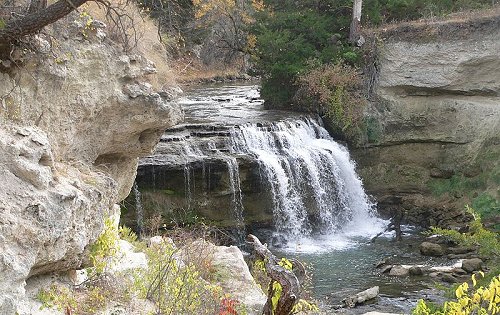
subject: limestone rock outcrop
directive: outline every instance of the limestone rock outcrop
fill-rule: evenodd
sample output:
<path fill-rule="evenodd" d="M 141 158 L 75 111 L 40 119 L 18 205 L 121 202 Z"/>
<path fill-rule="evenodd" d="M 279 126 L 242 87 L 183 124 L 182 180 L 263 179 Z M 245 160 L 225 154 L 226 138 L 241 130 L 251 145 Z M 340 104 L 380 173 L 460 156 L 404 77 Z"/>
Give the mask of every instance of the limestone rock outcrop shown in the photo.
<path fill-rule="evenodd" d="M 500 141 L 500 21 L 500 15 L 463 21 L 435 22 L 405 25 L 388 30 L 382 30 L 378 35 L 383 41 L 378 46 L 378 55 L 370 74 L 372 97 L 366 119 L 368 132 L 368 145 L 355 150 L 354 155 L 367 190 L 376 197 L 381 209 L 391 215 L 395 207 L 402 211 L 410 222 L 418 224 L 448 226 L 465 219 L 461 215 L 464 205 L 472 202 L 468 193 L 475 188 L 485 191 L 492 187 L 494 174 L 499 173 Z M 490 192 L 496 194 L 495 189 Z"/>
<path fill-rule="evenodd" d="M 95 240 L 102 230 L 104 218 L 117 211 L 115 204 L 127 196 L 134 181 L 138 157 L 150 153 L 165 129 L 178 122 L 182 117 L 180 106 L 153 90 L 148 81 L 155 71 L 154 63 L 138 53 L 127 53 L 104 36 L 83 36 L 79 24 L 71 22 L 78 19 L 77 13 L 51 26 L 46 32 L 53 35 L 50 40 L 42 35 L 35 39 L 46 48 L 17 51 L 19 66 L 0 71 L 0 304 L 0 314 L 14 314 L 24 294 L 26 280 L 34 275 L 77 268 L 81 266 L 86 247 Z"/>
<path fill-rule="evenodd" d="M 261 288 L 256 283 L 250 272 L 248 267 L 239 248 L 235 246 L 216 246 L 208 242 L 204 244 L 212 254 L 214 267 L 221 273 L 227 275 L 218 282 L 223 291 L 243 305 L 249 315 L 256 315 L 261 314 L 267 299 Z"/>

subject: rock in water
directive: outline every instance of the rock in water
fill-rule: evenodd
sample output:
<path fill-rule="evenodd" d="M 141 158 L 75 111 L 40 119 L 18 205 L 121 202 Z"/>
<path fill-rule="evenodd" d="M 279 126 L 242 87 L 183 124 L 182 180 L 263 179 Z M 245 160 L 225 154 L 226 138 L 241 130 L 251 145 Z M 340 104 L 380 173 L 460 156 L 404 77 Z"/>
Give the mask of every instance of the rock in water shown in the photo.
<path fill-rule="evenodd" d="M 481 270 L 483 265 L 483 261 L 481 259 L 477 258 L 474 258 L 470 259 L 466 259 L 462 261 L 462 269 L 469 273 L 473 273 L 472 272 Z"/>
<path fill-rule="evenodd" d="M 423 242 L 420 246 L 420 253 L 425 256 L 433 256 L 437 257 L 445 255 L 444 254 L 444 250 L 442 246 L 441 245 L 429 242 Z"/>
<path fill-rule="evenodd" d="M 409 268 L 409 274 L 413 276 L 419 276 L 423 275 L 423 272 L 422 268 L 421 268 L 417 266 L 413 266 Z"/>
<path fill-rule="evenodd" d="M 408 276 L 410 272 L 408 268 L 406 268 L 400 265 L 396 265 L 394 266 L 393 266 L 389 273 L 390 276 Z"/>
<path fill-rule="evenodd" d="M 361 304 L 369 300 L 371 300 L 377 297 L 379 293 L 379 286 L 375 286 L 373 287 L 368 289 L 364 291 L 358 293 L 352 296 L 350 296 L 343 300 L 344 304 L 348 307 L 355 307 L 357 304 Z"/>

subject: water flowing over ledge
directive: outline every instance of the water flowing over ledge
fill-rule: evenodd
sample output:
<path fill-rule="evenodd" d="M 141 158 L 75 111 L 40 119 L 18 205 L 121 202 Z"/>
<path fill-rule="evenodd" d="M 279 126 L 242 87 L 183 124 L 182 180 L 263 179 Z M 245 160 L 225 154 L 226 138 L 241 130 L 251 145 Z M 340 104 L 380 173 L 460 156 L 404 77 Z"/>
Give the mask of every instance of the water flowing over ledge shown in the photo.
<path fill-rule="evenodd" d="M 171 197 L 166 202 L 183 199 L 181 205 L 177 202 L 163 207 L 163 211 L 172 212 L 174 208 L 181 208 L 185 211 L 192 211 L 214 220 L 227 220 L 225 225 L 233 227 L 239 241 L 249 229 L 253 230 L 253 218 L 268 214 L 271 229 L 271 243 L 295 251 L 319 251 L 343 248 L 352 244 L 357 236 L 371 236 L 383 229 L 384 223 L 374 216 L 374 206 L 366 195 L 346 147 L 334 141 L 322 126 L 320 119 L 312 116 L 278 111 L 264 111 L 255 86 L 218 89 L 209 89 L 203 98 L 198 90 L 192 97 L 183 100 L 186 113 L 186 124 L 167 130 L 153 156 L 141 160 L 137 180 L 140 188 L 171 192 Z M 183 191 L 167 179 L 182 170 Z"/>

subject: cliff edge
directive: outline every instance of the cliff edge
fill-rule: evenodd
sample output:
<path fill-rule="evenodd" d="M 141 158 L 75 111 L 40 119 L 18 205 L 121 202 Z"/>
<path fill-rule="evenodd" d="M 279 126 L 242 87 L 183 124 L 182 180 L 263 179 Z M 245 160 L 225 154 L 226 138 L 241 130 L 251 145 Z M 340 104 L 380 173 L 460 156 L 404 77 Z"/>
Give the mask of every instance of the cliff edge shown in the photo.
<path fill-rule="evenodd" d="M 366 148 L 358 148 L 355 152 L 363 179 L 368 191 L 377 197 L 382 210 L 390 215 L 395 211 L 404 211 L 409 222 L 425 226 L 432 225 L 451 226 L 466 219 L 463 215 L 464 204 L 476 205 L 485 200 L 498 199 L 500 143 L 500 10 L 491 10 L 486 13 L 440 21 L 405 23 L 378 31 L 377 55 L 371 75 L 373 93 L 367 120 L 371 138 Z"/>
<path fill-rule="evenodd" d="M 2 60 L 0 78 L 0 243 L 0 314 L 23 313 L 20 307 L 25 293 L 26 279 L 35 275 L 81 267 L 87 246 L 94 241 L 102 231 L 104 218 L 119 210 L 114 206 L 128 195 L 135 177 L 138 157 L 150 153 L 164 130 L 182 119 L 180 107 L 173 101 L 176 88 L 170 85 L 163 91 L 157 91 L 157 68 L 139 48 L 126 51 L 117 43 L 112 29 L 108 29 L 105 23 L 91 18 L 97 8 L 83 7 L 84 14 L 74 13 L 50 26 L 41 34 L 35 36 L 12 52 L 8 60 Z M 148 50 L 161 49 L 159 42 Z"/>

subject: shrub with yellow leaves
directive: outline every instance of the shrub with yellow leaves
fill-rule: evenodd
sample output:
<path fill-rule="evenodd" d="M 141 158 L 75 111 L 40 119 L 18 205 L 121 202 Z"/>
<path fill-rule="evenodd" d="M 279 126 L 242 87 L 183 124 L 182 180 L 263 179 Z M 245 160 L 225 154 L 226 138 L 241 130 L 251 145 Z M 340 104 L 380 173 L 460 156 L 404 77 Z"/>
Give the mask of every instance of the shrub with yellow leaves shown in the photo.
<path fill-rule="evenodd" d="M 495 276 L 486 288 L 482 286 L 477 287 L 476 275 L 472 275 L 472 287 L 466 282 L 458 286 L 455 292 L 456 300 L 452 301 L 448 301 L 441 307 L 436 309 L 432 305 L 428 304 L 423 300 L 419 300 L 416 307 L 411 314 L 416 315 L 471 315 L 475 314 L 482 315 L 491 315 L 500 314 L 500 275 Z M 479 272 L 479 273 L 483 278 L 485 273 Z"/>

